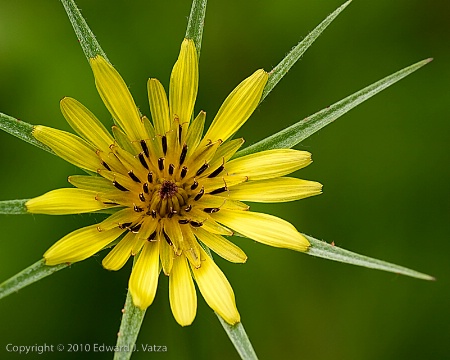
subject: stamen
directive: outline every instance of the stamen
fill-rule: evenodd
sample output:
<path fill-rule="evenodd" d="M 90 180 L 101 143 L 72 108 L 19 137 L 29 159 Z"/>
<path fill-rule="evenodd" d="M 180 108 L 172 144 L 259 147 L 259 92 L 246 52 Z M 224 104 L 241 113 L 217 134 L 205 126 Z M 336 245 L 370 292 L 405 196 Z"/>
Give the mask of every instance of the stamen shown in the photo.
<path fill-rule="evenodd" d="M 170 211 L 168 215 L 168 218 L 172 218 L 174 214 L 178 213 L 176 212 L 178 211 L 173 210 L 173 207 L 170 207 Z"/>
<path fill-rule="evenodd" d="M 155 239 L 157 234 L 156 229 L 148 238 L 148 239 L 146 240 L 151 241 Z"/>
<path fill-rule="evenodd" d="M 140 143 L 141 146 L 147 158 L 149 158 L 149 150 L 145 140 L 141 140 Z"/>
<path fill-rule="evenodd" d="M 182 224 L 187 224 L 191 221 L 188 219 L 181 219 L 177 221 L 179 222 L 177 223 Z"/>
<path fill-rule="evenodd" d="M 108 205 L 120 205 L 118 203 L 112 202 L 103 202 L 103 204 Z"/>
<path fill-rule="evenodd" d="M 156 210 L 151 210 L 151 216 L 155 219 L 157 215 L 157 214 Z"/>
<path fill-rule="evenodd" d="M 223 187 L 216 189 L 210 192 L 209 194 L 214 195 L 214 194 L 218 194 L 224 192 L 228 190 L 227 186 L 223 186 Z"/>
<path fill-rule="evenodd" d="M 167 151 L 167 138 L 164 134 L 161 139 L 163 151 L 164 155 L 166 155 Z"/>
<path fill-rule="evenodd" d="M 180 174 L 181 179 L 183 179 L 187 174 L 188 168 L 185 166 L 183 166 Z"/>
<path fill-rule="evenodd" d="M 189 205 L 183 210 L 187 212 L 191 211 L 192 207 L 192 205 Z"/>
<path fill-rule="evenodd" d="M 179 129 L 178 136 L 178 140 L 181 145 L 182 131 L 183 129 L 181 124 L 179 124 L 179 126 L 178 131 Z"/>
<path fill-rule="evenodd" d="M 191 220 L 190 222 L 191 226 L 196 227 L 200 227 L 204 224 L 201 222 L 193 221 Z"/>
<path fill-rule="evenodd" d="M 128 171 L 128 174 L 132 180 L 138 183 L 142 183 L 141 182 L 138 177 L 134 174 L 133 170 L 129 170 L 131 171 Z"/>
<path fill-rule="evenodd" d="M 143 202 L 145 202 L 146 201 L 143 193 L 139 193 L 139 199 Z"/>
<path fill-rule="evenodd" d="M 130 191 L 124 187 L 116 181 L 115 180 L 112 182 L 113 186 L 114 186 L 118 189 L 122 191 Z"/>
<path fill-rule="evenodd" d="M 202 186 L 201 190 L 199 192 L 194 198 L 195 201 L 197 201 L 203 196 L 204 192 L 204 187 Z"/>
<path fill-rule="evenodd" d="M 137 212 L 143 212 L 144 210 L 144 209 L 136 205 L 134 205 L 134 211 Z"/>
<path fill-rule="evenodd" d="M 142 225 L 142 223 L 140 223 L 130 228 L 130 231 L 134 233 L 138 233 Z"/>
<path fill-rule="evenodd" d="M 174 245 L 173 244 L 169 237 L 163 229 L 163 234 L 165 239 L 170 246 Z"/>
<path fill-rule="evenodd" d="M 107 163 L 103 161 L 100 163 L 109 171 L 111 171 L 111 169 Z"/>
<path fill-rule="evenodd" d="M 174 170 L 175 168 L 174 164 L 170 164 L 169 167 L 169 175 L 173 175 Z"/>
<path fill-rule="evenodd" d="M 223 171 L 224 167 L 223 163 L 220 167 L 215 170 L 209 175 L 208 174 L 208 178 L 212 178 L 218 175 Z"/>
<path fill-rule="evenodd" d="M 143 191 L 147 194 L 149 193 L 149 190 L 148 183 L 144 183 L 143 187 Z"/>
<path fill-rule="evenodd" d="M 148 177 L 148 182 L 151 183 L 153 182 L 153 173 L 150 171 L 148 174 L 147 179 Z"/>
<path fill-rule="evenodd" d="M 213 213 L 215 213 L 219 211 L 221 209 L 219 208 L 204 208 L 203 211 L 210 214 Z"/>
<path fill-rule="evenodd" d="M 162 157 L 158 159 L 158 167 L 160 171 L 164 170 L 164 158 Z"/>
<path fill-rule="evenodd" d="M 184 144 L 180 155 L 180 158 L 179 162 L 181 166 L 184 162 L 187 154 L 187 150 L 188 150 L 187 144 Z"/>
<path fill-rule="evenodd" d="M 121 229 L 124 229 L 129 227 L 132 223 L 133 222 L 129 222 L 120 224 L 119 225 L 118 227 Z"/>
<path fill-rule="evenodd" d="M 199 169 L 196 174 L 198 176 L 203 173 L 206 169 L 208 169 L 209 166 L 210 165 L 205 162 L 206 163 L 202 165 Z"/>
<path fill-rule="evenodd" d="M 194 178 L 194 182 L 192 186 L 191 184 L 191 190 L 195 190 L 198 186 L 198 183 Z"/>
<path fill-rule="evenodd" d="M 142 154 L 141 152 L 138 156 L 139 159 L 143 167 L 148 170 L 149 168 L 147 162 L 145 160 L 143 152 Z"/>

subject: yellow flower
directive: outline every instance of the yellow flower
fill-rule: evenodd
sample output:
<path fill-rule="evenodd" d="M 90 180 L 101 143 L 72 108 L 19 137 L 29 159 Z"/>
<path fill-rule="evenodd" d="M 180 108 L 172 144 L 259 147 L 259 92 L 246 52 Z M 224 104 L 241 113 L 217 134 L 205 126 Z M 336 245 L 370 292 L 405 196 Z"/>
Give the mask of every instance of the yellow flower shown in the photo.
<path fill-rule="evenodd" d="M 105 59 L 99 56 L 90 60 L 98 92 L 117 124 L 112 127 L 113 137 L 89 110 L 72 98 L 64 98 L 61 102 L 62 114 L 79 136 L 43 126 L 36 126 L 32 134 L 62 158 L 93 174 L 70 176 L 69 181 L 75 188 L 56 189 L 26 202 L 27 210 L 32 213 L 57 214 L 77 214 L 109 209 L 117 210 L 101 223 L 73 231 L 54 244 L 44 255 L 47 266 L 84 260 L 124 235 L 101 263 L 108 270 L 119 270 L 132 255 L 137 257 L 129 282 L 129 288 L 135 305 L 144 310 L 153 302 L 161 269 L 169 278 L 169 295 L 172 311 L 177 322 L 183 326 L 191 324 L 195 317 L 197 302 L 194 280 L 209 306 L 231 325 L 240 321 L 233 291 L 225 276 L 207 253 L 208 248 L 231 262 L 244 263 L 247 257 L 243 251 L 226 238 L 234 232 L 268 245 L 306 251 L 310 243 L 289 223 L 271 215 L 247 211 L 249 207 L 240 201 L 277 202 L 296 200 L 321 193 L 321 184 L 283 176 L 311 164 L 311 153 L 289 149 L 269 150 L 231 160 L 243 143 L 243 139 L 229 140 L 249 117 L 258 105 L 268 77 L 266 71 L 258 70 L 238 85 L 223 103 L 206 134 L 202 137 L 206 114 L 202 111 L 192 120 L 198 85 L 198 66 L 197 53 L 193 41 L 185 39 L 171 75 L 168 99 L 162 84 L 157 79 L 148 79 L 148 93 L 153 124 L 140 113 L 123 79 Z"/>

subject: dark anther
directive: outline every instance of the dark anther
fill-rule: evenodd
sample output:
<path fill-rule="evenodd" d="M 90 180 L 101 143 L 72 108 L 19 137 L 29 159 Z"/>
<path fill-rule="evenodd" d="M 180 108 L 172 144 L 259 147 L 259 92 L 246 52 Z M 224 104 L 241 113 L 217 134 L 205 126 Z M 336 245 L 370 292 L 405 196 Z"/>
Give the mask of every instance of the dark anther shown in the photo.
<path fill-rule="evenodd" d="M 149 188 L 148 183 L 144 183 L 143 187 L 143 191 L 147 194 L 149 193 Z"/>
<path fill-rule="evenodd" d="M 188 169 L 186 166 L 183 166 L 181 171 L 180 176 L 182 179 L 186 176 Z"/>
<path fill-rule="evenodd" d="M 194 200 L 197 201 L 203 196 L 204 192 L 204 187 L 202 187 L 198 194 L 194 197 Z"/>
<path fill-rule="evenodd" d="M 219 208 L 204 208 L 203 211 L 210 214 L 213 213 L 215 213 L 219 211 L 221 209 Z"/>
<path fill-rule="evenodd" d="M 164 158 L 162 157 L 158 159 L 158 167 L 160 171 L 164 170 Z"/>
<path fill-rule="evenodd" d="M 156 210 L 151 210 L 151 216 L 154 218 L 156 218 L 157 214 Z"/>
<path fill-rule="evenodd" d="M 134 211 L 136 212 L 140 212 L 144 211 L 144 209 L 136 205 L 134 205 Z"/>
<path fill-rule="evenodd" d="M 178 220 L 178 223 L 181 224 L 188 224 L 189 222 L 189 220 L 187 219 L 182 219 Z"/>
<path fill-rule="evenodd" d="M 143 193 L 139 193 L 139 199 L 143 202 L 145 202 L 145 198 Z"/>
<path fill-rule="evenodd" d="M 217 194 L 224 192 L 228 190 L 227 187 L 228 186 L 225 186 L 214 190 L 209 193 L 210 194 L 212 195 Z"/>
<path fill-rule="evenodd" d="M 132 180 L 138 183 L 142 183 L 141 182 L 138 177 L 134 174 L 133 170 L 130 170 L 128 173 L 128 174 Z"/>
<path fill-rule="evenodd" d="M 191 226 L 196 227 L 200 227 L 204 224 L 202 222 L 192 221 L 190 221 Z"/>
<path fill-rule="evenodd" d="M 184 144 L 181 152 L 179 162 L 181 166 L 184 163 L 187 153 L 188 148 L 186 144 Z"/>
<path fill-rule="evenodd" d="M 181 124 L 179 124 L 179 128 L 178 137 L 179 143 L 181 143 L 182 135 L 182 131 L 183 129 Z"/>
<path fill-rule="evenodd" d="M 174 164 L 170 164 L 169 167 L 169 171 L 168 169 L 169 175 L 173 175 L 174 170 L 175 168 Z"/>
<path fill-rule="evenodd" d="M 168 218 L 172 218 L 174 214 L 178 213 L 177 212 L 175 209 L 174 211 L 172 207 L 170 207 L 170 211 L 168 215 Z"/>
<path fill-rule="evenodd" d="M 138 233 L 142 225 L 141 223 L 138 224 L 130 228 L 130 231 L 134 233 Z"/>
<path fill-rule="evenodd" d="M 119 228 L 122 229 L 128 228 L 132 223 L 133 222 L 127 222 L 129 223 L 125 223 L 119 224 Z"/>
<path fill-rule="evenodd" d="M 191 211 L 192 207 L 192 205 L 188 205 L 184 210 L 187 212 Z"/>
<path fill-rule="evenodd" d="M 223 171 L 224 167 L 223 163 L 220 167 L 215 170 L 210 174 L 209 173 L 208 178 L 212 178 L 218 175 Z"/>
<path fill-rule="evenodd" d="M 149 168 L 147 163 L 144 157 L 143 153 L 140 153 L 138 156 L 139 159 L 143 167 L 148 170 Z"/>
<path fill-rule="evenodd" d="M 148 177 L 148 182 L 151 183 L 153 182 L 153 173 L 150 171 L 148 174 L 147 179 Z"/>
<path fill-rule="evenodd" d="M 103 161 L 102 162 L 101 164 L 109 171 L 111 171 L 111 169 L 107 163 Z"/>
<path fill-rule="evenodd" d="M 198 176 L 203 173 L 207 168 L 208 170 L 209 165 L 206 163 L 202 165 L 199 169 L 196 174 Z"/>
<path fill-rule="evenodd" d="M 141 146 L 147 158 L 149 157 L 149 150 L 145 140 L 141 140 L 140 143 Z"/>
<path fill-rule="evenodd" d="M 151 241 L 155 239 L 157 234 L 156 229 L 148 238 L 148 239 L 146 240 Z"/>
<path fill-rule="evenodd" d="M 161 139 L 163 151 L 164 155 L 166 155 L 167 151 L 167 138 L 164 134 Z"/>
<path fill-rule="evenodd" d="M 169 237 L 163 229 L 163 234 L 165 239 L 170 246 L 174 245 L 173 244 Z"/>
<path fill-rule="evenodd" d="M 103 204 L 108 205 L 120 205 L 118 203 L 112 202 L 103 202 Z"/>
<path fill-rule="evenodd" d="M 112 183 L 116 188 L 122 191 L 130 191 L 124 187 L 116 181 L 114 180 Z"/>
<path fill-rule="evenodd" d="M 194 182 L 192 186 L 191 184 L 191 190 L 195 190 L 198 186 L 198 183 L 194 178 Z"/>

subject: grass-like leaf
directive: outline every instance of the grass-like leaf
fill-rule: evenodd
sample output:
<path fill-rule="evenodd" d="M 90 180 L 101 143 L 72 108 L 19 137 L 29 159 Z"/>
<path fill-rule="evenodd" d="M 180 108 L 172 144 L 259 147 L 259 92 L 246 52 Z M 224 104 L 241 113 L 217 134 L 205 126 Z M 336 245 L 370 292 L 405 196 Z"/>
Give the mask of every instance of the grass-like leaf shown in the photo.
<path fill-rule="evenodd" d="M 95 56 L 100 55 L 108 60 L 106 55 L 97 41 L 95 36 L 87 24 L 80 11 L 77 6 L 73 0 L 61 0 L 78 39 L 85 55 L 88 61 Z"/>
<path fill-rule="evenodd" d="M 216 313 L 217 317 L 218 317 L 221 324 L 227 333 L 229 337 L 235 348 L 243 360 L 256 360 L 258 359 L 256 354 L 241 322 L 234 325 L 230 325 L 224 320 Z"/>
<path fill-rule="evenodd" d="M 338 8 L 323 21 L 297 45 L 293 48 L 277 66 L 275 66 L 269 74 L 269 78 L 262 95 L 261 102 L 267 96 L 278 83 L 290 69 L 300 58 L 319 36 L 344 9 L 350 4 L 352 0 L 349 0 Z"/>
<path fill-rule="evenodd" d="M 124 309 L 116 346 L 121 350 L 114 353 L 114 360 L 129 360 L 133 352 L 134 346 L 142 324 L 146 311 L 138 308 L 134 306 L 130 292 L 128 290 Z"/>
<path fill-rule="evenodd" d="M 29 199 L 21 199 L 19 200 L 12 200 L 0 201 L 0 214 L 28 214 L 25 204 Z"/>
<path fill-rule="evenodd" d="M 205 14 L 206 12 L 207 0 L 193 0 L 192 4 L 186 32 L 185 37 L 193 40 L 197 50 L 198 58 L 200 57 L 201 46 L 204 24 Z"/>
<path fill-rule="evenodd" d="M 432 61 L 431 57 L 403 69 L 371 85 L 316 113 L 266 138 L 236 153 L 235 157 L 246 155 L 264 150 L 280 148 L 291 148 L 349 111 L 358 105 L 410 74 Z"/>
<path fill-rule="evenodd" d="M 308 239 L 311 244 L 311 248 L 305 253 L 310 255 L 336 261 L 355 265 L 390 272 L 416 278 L 426 280 L 435 280 L 434 277 L 409 269 L 408 268 L 358 254 L 338 247 L 304 234 L 303 235 Z"/>
<path fill-rule="evenodd" d="M 32 134 L 33 129 L 33 125 L 27 123 L 0 112 L 0 129 L 29 143 L 51 153 L 54 153 L 49 147 L 36 140 Z"/>
<path fill-rule="evenodd" d="M 0 299 L 5 297 L 9 295 L 14 292 L 18 291 L 25 287 L 50 275 L 69 266 L 68 264 L 62 264 L 54 266 L 46 266 L 43 258 L 37 262 L 15 275 L 1 284 L 0 285 Z"/>

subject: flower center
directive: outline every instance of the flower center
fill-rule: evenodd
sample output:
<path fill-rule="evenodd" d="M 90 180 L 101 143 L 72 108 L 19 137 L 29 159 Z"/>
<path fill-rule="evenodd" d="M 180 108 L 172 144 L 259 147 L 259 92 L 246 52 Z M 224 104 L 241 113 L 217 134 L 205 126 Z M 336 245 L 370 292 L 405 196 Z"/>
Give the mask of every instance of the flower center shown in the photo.
<path fill-rule="evenodd" d="M 154 188 L 151 198 L 148 204 L 148 209 L 147 214 L 156 217 L 156 215 L 163 217 L 168 216 L 169 218 L 178 213 L 179 215 L 181 207 L 185 205 L 188 199 L 188 195 L 179 183 L 175 182 L 172 180 L 160 179 L 158 184 Z"/>
<path fill-rule="evenodd" d="M 170 181 L 164 180 L 159 191 L 159 195 L 161 199 L 162 200 L 170 198 L 174 196 L 177 192 L 178 187 L 174 182 Z"/>

